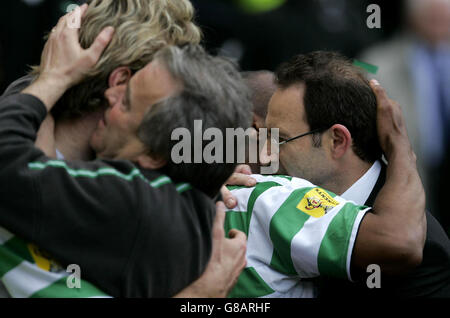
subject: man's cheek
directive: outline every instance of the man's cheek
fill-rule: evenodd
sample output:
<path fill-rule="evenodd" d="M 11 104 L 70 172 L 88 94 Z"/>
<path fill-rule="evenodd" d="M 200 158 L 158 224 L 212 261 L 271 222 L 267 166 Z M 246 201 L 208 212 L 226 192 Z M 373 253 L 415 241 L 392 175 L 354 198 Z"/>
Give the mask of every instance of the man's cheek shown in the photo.
<path fill-rule="evenodd" d="M 291 164 L 290 164 L 293 159 L 294 161 L 296 157 L 295 156 L 293 157 L 289 155 L 289 152 L 283 150 L 283 151 L 280 152 L 280 161 L 279 170 L 280 174 L 293 175 L 292 173 L 293 173 L 292 169 Z"/>

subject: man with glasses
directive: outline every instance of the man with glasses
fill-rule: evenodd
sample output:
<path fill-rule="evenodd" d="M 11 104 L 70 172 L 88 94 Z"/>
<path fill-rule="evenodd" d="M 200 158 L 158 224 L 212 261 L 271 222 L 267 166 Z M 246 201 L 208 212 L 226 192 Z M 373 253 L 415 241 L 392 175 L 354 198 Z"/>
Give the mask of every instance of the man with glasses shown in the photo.
<path fill-rule="evenodd" d="M 398 105 L 389 99 L 377 83 L 369 83 L 351 63 L 338 54 L 329 52 L 315 52 L 297 56 L 277 70 L 277 89 L 270 102 L 266 123 L 267 129 L 279 128 L 279 140 L 274 148 L 279 148 L 280 165 L 294 178 L 252 175 L 257 182 L 255 187 L 230 187 L 238 206 L 229 206 L 225 227 L 242 229 L 248 236 L 247 265 L 231 296 L 294 297 L 313 297 L 317 295 L 317 286 L 322 287 L 319 295 L 330 294 L 330 284 L 322 282 L 325 277 L 359 281 L 359 287 L 370 291 L 366 282 L 368 265 L 374 264 L 381 272 L 381 295 L 432 296 L 444 295 L 448 286 L 449 242 L 436 220 L 424 212 L 423 191 Z M 389 280 L 388 275 L 406 274 L 409 270 L 411 275 Z M 389 164 L 387 168 L 381 161 L 382 149 Z M 347 294 L 334 288 L 333 297 Z M 393 117 L 385 115 L 386 108 L 393 112 Z M 386 134 L 386 125 L 391 125 L 391 134 Z M 364 209 L 362 205 L 373 206 L 373 210 Z M 319 284 L 310 281 L 320 276 Z M 352 298 L 361 290 L 354 288 Z M 315 185 L 333 192 L 320 190 Z M 424 250 L 426 229 L 428 233 Z M 312 183 L 295 178 L 304 178 Z"/>

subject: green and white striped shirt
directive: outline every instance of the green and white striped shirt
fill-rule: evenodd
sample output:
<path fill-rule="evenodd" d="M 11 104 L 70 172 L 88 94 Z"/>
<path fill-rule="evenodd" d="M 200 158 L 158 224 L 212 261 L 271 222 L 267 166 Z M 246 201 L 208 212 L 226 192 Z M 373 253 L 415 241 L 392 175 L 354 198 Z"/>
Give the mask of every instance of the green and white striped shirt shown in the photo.
<path fill-rule="evenodd" d="M 255 187 L 245 187 L 233 186 L 229 187 L 239 204 L 234 209 L 227 211 L 225 223 L 226 233 L 233 228 L 243 231 L 247 236 L 247 265 L 240 277 L 229 297 L 315 297 L 315 284 L 309 279 L 324 275 L 351 280 L 350 273 L 350 264 L 353 248 L 360 223 L 364 215 L 370 208 L 359 206 L 332 193 L 317 187 L 303 179 L 281 176 L 270 176 L 252 175 L 258 182 Z"/>
<path fill-rule="evenodd" d="M 32 244 L 28 244 L 5 229 L 0 227 L 0 281 L 8 292 L 12 298 L 103 298 L 108 296 L 90 283 L 81 279 L 81 288 L 69 288 L 66 281 L 71 273 L 62 268 L 55 262 L 44 255 L 37 247 Z"/>

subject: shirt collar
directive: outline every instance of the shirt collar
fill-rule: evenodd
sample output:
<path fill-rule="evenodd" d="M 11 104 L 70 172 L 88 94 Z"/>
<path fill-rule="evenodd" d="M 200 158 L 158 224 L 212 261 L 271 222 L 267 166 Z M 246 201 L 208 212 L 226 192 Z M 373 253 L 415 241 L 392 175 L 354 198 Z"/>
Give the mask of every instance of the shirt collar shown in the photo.
<path fill-rule="evenodd" d="M 381 171 L 381 164 L 378 159 L 367 172 L 360 178 L 349 188 L 340 196 L 354 202 L 359 205 L 364 205 L 373 189 L 377 181 Z"/>
<path fill-rule="evenodd" d="M 65 158 L 63 154 L 57 149 L 55 149 L 56 151 L 56 156 L 58 160 L 64 160 Z"/>

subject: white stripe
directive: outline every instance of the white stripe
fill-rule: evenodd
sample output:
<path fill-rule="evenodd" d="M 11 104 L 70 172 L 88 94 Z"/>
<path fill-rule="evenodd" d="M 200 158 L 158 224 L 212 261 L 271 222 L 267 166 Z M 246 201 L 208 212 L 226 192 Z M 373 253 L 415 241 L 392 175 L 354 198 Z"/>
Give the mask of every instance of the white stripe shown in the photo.
<path fill-rule="evenodd" d="M 298 281 L 298 286 L 294 286 L 291 290 L 285 293 L 276 291 L 274 293 L 270 294 L 260 297 L 261 298 L 316 298 L 317 296 L 317 289 L 315 283 L 311 281 L 300 281 L 299 283 Z"/>
<path fill-rule="evenodd" d="M 364 210 L 360 212 L 359 212 L 354 222 L 354 223 L 349 243 L 349 246 L 347 256 L 347 273 L 349 280 L 353 282 L 353 281 L 351 277 L 350 267 L 353 250 L 356 239 L 360 224 L 364 216 L 371 208 L 368 208 Z"/>
<path fill-rule="evenodd" d="M 341 203 L 340 204 L 320 218 L 310 217 L 305 223 L 298 233 L 294 237 L 291 242 L 291 254 L 294 267 L 300 276 L 306 278 L 319 276 L 318 263 L 317 263 L 320 246 L 328 227 L 332 220 L 344 205 L 346 201 L 338 197 L 333 198 Z"/>
<path fill-rule="evenodd" d="M 266 264 L 261 264 L 253 268 L 265 282 L 265 283 L 275 291 L 275 293 L 269 294 L 273 296 L 267 295 L 263 297 L 274 297 L 297 298 L 304 298 L 306 294 L 310 293 L 308 290 L 312 287 L 306 282 L 302 282 L 298 276 L 288 276 L 271 268 L 271 267 Z"/>
<path fill-rule="evenodd" d="M 55 273 L 44 271 L 37 266 L 26 261 L 24 261 L 4 275 L 2 280 L 12 297 L 17 298 L 27 298 L 31 296 L 35 293 L 47 287 L 62 278 L 69 275 L 66 273 Z"/>
<path fill-rule="evenodd" d="M 262 265 L 268 268 L 268 270 L 259 270 L 258 272 L 263 280 L 274 290 L 288 290 L 292 285 L 292 281 L 281 280 L 286 277 L 285 275 L 269 269 L 269 265 L 271 261 L 273 253 L 273 245 L 270 239 L 270 222 L 273 216 L 290 195 L 294 189 L 290 187 L 272 187 L 259 196 L 255 203 L 249 229 L 247 247 L 247 262 L 249 267 L 260 268 Z"/>
<path fill-rule="evenodd" d="M 1 227 L 0 228 L 0 245 L 1 245 L 8 241 L 12 238 L 14 237 L 14 235 L 5 229 Z"/>
<path fill-rule="evenodd" d="M 249 228 L 247 249 L 248 253 L 248 260 L 256 260 L 266 264 L 270 264 L 273 252 L 273 246 L 270 237 L 270 223 L 273 216 L 290 195 L 294 189 L 287 187 L 272 187 L 267 190 L 257 198 L 254 206 Z"/>
<path fill-rule="evenodd" d="M 252 191 L 256 188 L 253 187 L 249 188 L 241 188 L 230 191 L 237 200 L 237 206 L 229 211 L 240 212 L 245 212 L 247 211 L 248 201 Z"/>
<path fill-rule="evenodd" d="M 317 186 L 308 181 L 304 179 L 298 178 L 292 178 L 291 183 L 293 187 L 298 188 L 315 187 L 313 188 L 317 187 Z"/>
<path fill-rule="evenodd" d="M 251 175 L 258 183 L 267 182 L 276 182 L 284 186 L 289 186 L 291 185 L 291 181 L 289 179 L 282 177 L 273 176 L 267 175 L 261 175 L 253 174 L 255 175 Z"/>

